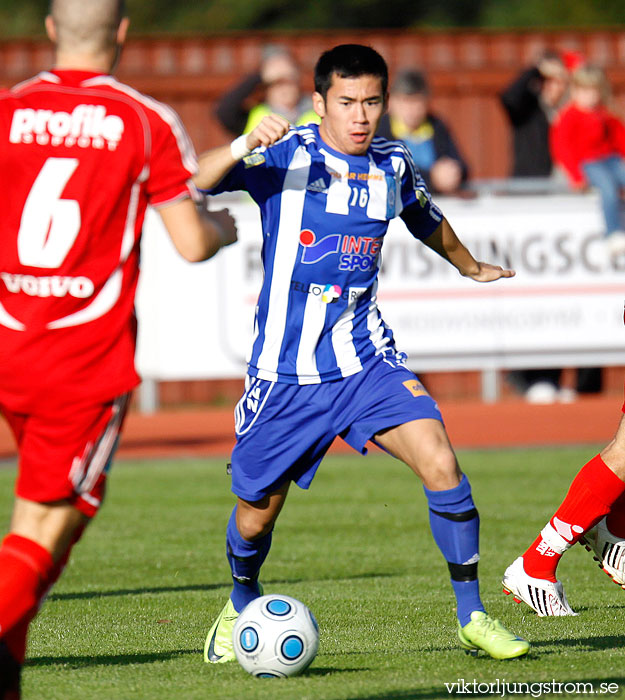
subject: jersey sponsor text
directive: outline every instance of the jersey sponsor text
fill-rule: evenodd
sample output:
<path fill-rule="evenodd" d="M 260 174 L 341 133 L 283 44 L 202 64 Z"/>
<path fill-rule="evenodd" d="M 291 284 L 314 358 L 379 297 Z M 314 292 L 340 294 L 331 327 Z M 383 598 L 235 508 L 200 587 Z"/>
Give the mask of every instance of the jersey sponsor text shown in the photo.
<path fill-rule="evenodd" d="M 124 122 L 118 115 L 107 115 L 105 106 L 99 105 L 79 104 L 71 113 L 46 109 L 17 108 L 13 114 L 9 136 L 10 143 L 37 144 L 41 145 L 90 147 L 102 149 L 106 146 L 110 150 L 115 150 L 124 133 Z"/>
<path fill-rule="evenodd" d="M 0 272 L 0 278 L 9 292 L 15 294 L 22 292 L 30 296 L 43 297 L 64 297 L 68 295 L 80 299 L 87 298 L 93 295 L 95 287 L 93 281 L 83 276 L 38 276 Z"/>

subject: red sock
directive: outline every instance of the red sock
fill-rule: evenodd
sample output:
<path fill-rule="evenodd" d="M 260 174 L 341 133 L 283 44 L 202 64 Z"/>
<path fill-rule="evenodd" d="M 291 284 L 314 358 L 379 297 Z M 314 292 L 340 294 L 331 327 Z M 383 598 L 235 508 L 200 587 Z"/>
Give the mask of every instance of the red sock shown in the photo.
<path fill-rule="evenodd" d="M 606 522 L 609 531 L 618 537 L 625 538 L 625 493 L 614 502 L 614 503 L 607 517 Z"/>
<path fill-rule="evenodd" d="M 562 554 L 605 515 L 609 512 L 612 506 L 625 491 L 625 484 L 603 461 L 598 454 L 582 468 L 573 481 L 564 500 L 548 524 L 523 556 L 524 568 L 527 574 L 533 577 L 556 581 L 555 571 Z"/>
<path fill-rule="evenodd" d="M 37 600 L 31 611 L 26 615 L 5 634 L 3 638 L 13 658 L 21 664 L 25 657 L 28 631 L 30 623 L 36 614 L 43 599 L 62 573 L 69 559 L 70 554 L 74 544 L 79 540 L 84 530 L 84 525 L 77 530 L 67 551 L 57 563 L 52 565 L 45 579 L 40 579 L 39 585 L 36 592 L 36 596 Z M 0 558 L 2 551 L 0 550 Z"/>
<path fill-rule="evenodd" d="M 30 539 L 10 533 L 4 540 L 0 549 L 0 635 L 3 639 L 11 629 L 25 618 L 30 619 L 38 604 L 41 587 L 48 578 L 53 567 L 52 557 L 48 551 Z"/>
<path fill-rule="evenodd" d="M 4 635 L 3 639 L 11 655 L 19 664 L 23 664 L 25 657 L 28 631 L 30 623 L 34 616 L 34 610 L 33 613 L 26 615 L 22 620 L 17 623 Z"/>

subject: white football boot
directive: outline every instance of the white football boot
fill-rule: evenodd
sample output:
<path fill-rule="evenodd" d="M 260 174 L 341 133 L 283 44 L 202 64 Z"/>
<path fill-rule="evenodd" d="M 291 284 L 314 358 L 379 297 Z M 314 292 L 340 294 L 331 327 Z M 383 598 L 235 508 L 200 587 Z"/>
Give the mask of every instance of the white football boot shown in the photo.
<path fill-rule="evenodd" d="M 515 602 L 524 602 L 528 605 L 540 616 L 574 616 L 578 614 L 572 610 L 567 599 L 561 581 L 552 582 L 545 579 L 533 578 L 525 572 L 522 557 L 518 557 L 505 571 L 503 579 L 503 590 L 506 595 L 512 595 Z"/>
<path fill-rule="evenodd" d="M 599 562 L 599 567 L 617 584 L 625 589 L 625 540 L 614 535 L 608 530 L 605 517 L 599 523 L 583 535 L 580 542 L 589 552 L 593 552 L 595 561 Z"/>

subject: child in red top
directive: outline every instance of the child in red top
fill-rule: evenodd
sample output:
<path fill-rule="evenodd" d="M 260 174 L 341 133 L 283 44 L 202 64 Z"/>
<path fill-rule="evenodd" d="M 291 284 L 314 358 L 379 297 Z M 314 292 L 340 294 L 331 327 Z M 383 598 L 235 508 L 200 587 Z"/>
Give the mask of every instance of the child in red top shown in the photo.
<path fill-rule="evenodd" d="M 609 252 L 614 256 L 625 253 L 625 233 L 620 208 L 620 189 L 625 186 L 625 125 L 605 107 L 609 91 L 603 70 L 593 66 L 586 66 L 577 70 L 572 76 L 571 101 L 562 111 L 553 125 L 550 136 L 553 161 L 564 167 L 574 189 L 580 189 L 589 185 L 597 188 L 601 197 L 603 213 L 606 225 L 606 234 Z"/>

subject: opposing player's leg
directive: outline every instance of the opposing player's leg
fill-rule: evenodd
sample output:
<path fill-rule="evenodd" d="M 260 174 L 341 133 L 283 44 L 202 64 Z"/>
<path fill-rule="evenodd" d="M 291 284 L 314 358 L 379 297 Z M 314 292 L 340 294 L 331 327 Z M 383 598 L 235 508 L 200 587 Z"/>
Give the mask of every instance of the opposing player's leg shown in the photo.
<path fill-rule="evenodd" d="M 209 630 L 204 647 L 204 661 L 212 663 L 223 663 L 233 660 L 232 629 L 239 614 L 249 602 L 263 593 L 258 580 L 260 569 L 270 549 L 274 524 L 283 506 L 292 480 L 305 489 L 310 484 L 318 465 L 334 438 L 325 406 L 329 400 L 324 394 L 330 390 L 323 385 L 301 387 L 248 378 L 245 393 L 235 409 L 235 426 L 237 441 L 232 457 L 232 490 L 239 497 L 227 525 L 226 548 L 234 587 L 223 609 Z"/>
<path fill-rule="evenodd" d="M 204 661 L 211 663 L 224 663 L 234 659 L 232 636 L 233 627 L 239 614 L 248 603 L 262 594 L 262 587 L 258 580 L 261 567 L 270 549 L 273 527 L 286 499 L 290 482 L 287 482 L 280 488 L 256 502 L 250 502 L 239 498 L 228 523 L 226 541 L 227 557 L 232 573 L 233 589 L 224 607 L 208 633 L 204 648 Z"/>
<path fill-rule="evenodd" d="M 67 560 L 71 547 L 84 528 L 88 518 L 67 501 L 50 504 L 41 504 L 17 498 L 14 509 L 10 532 L 4 539 L 0 548 L 0 635 L 0 677 L 14 675 L 15 680 L 19 679 L 19 669 L 24 661 L 28 628 L 45 595 L 59 576 Z"/>
<path fill-rule="evenodd" d="M 25 653 L 28 627 L 48 591 L 61 574 L 73 545 L 80 536 L 87 522 L 97 511 L 103 497 L 106 474 L 112 458 L 129 397 L 125 396 L 104 405 L 74 407 L 75 411 L 68 410 L 45 416 L 24 416 L 2 409 L 17 438 L 20 456 L 16 500 L 9 533 L 0 545 L 0 678 L 14 676 L 10 692 L 19 693 L 19 676 Z"/>
<path fill-rule="evenodd" d="M 615 437 L 609 445 L 582 468 L 573 481 L 563 502 L 532 544 L 505 572 L 503 582 L 505 592 L 513 595 L 516 600 L 525 602 L 541 616 L 570 615 L 574 613 L 567 601 L 561 584 L 556 577 L 556 569 L 562 556 L 573 544 L 580 541 L 593 551 L 601 566 L 618 583 L 625 573 L 624 551 L 625 523 L 623 508 L 625 501 L 625 418 L 622 418 Z"/>
<path fill-rule="evenodd" d="M 593 554 L 601 569 L 616 583 L 625 588 L 625 491 L 613 503 L 608 514 L 580 538 L 580 542 Z M 602 451 L 601 456 L 604 461 L 621 480 L 625 481 L 625 418 L 622 419 L 613 441 Z"/>
<path fill-rule="evenodd" d="M 461 644 L 467 652 L 476 653 L 480 648 L 496 659 L 516 658 L 529 652 L 529 644 L 504 628 L 499 621 L 493 619 L 487 614 L 480 598 L 478 577 L 479 545 L 479 516 L 472 498 L 471 488 L 467 476 L 461 473 L 442 423 L 432 419 L 422 419 L 403 424 L 378 433 L 374 439 L 389 452 L 406 463 L 422 479 L 429 507 L 431 532 L 448 565 L 453 589 L 457 600 L 458 636 Z"/>

